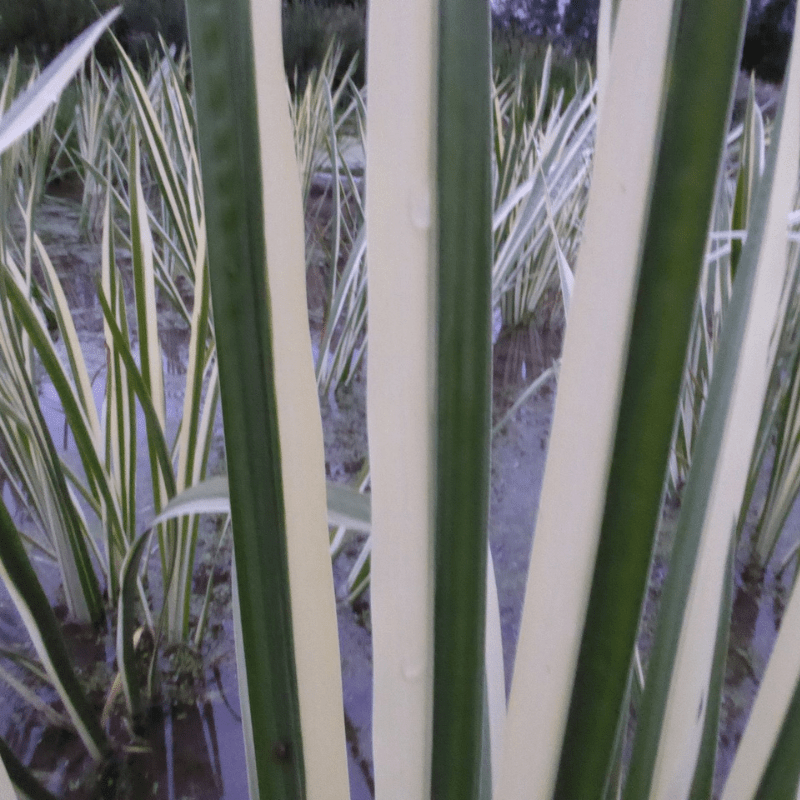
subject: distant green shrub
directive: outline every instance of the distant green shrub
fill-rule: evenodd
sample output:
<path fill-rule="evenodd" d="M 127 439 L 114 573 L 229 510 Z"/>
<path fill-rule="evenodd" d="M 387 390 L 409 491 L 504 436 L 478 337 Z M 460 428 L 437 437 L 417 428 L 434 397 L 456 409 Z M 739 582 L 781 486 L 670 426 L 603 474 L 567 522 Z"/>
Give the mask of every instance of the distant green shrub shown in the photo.
<path fill-rule="evenodd" d="M 35 58 L 44 63 L 48 61 L 102 13 L 117 5 L 123 5 L 123 13 L 113 27 L 115 34 L 135 57 L 142 58 L 148 49 L 156 45 L 160 34 L 169 43 L 181 46 L 187 42 L 187 32 L 184 0 L 0 0 L 0 54 L 9 54 L 16 47 L 26 59 Z M 109 63 L 115 59 L 113 48 L 108 40 L 101 40 L 95 53 L 101 62 Z"/>
<path fill-rule="evenodd" d="M 318 70 L 331 43 L 335 40 L 342 50 L 339 70 L 344 71 L 355 57 L 359 60 L 353 77 L 358 86 L 364 86 L 365 72 L 366 9 L 365 4 L 351 4 L 335 3 L 324 0 L 295 1 L 283 4 L 283 31 L 284 63 L 287 76 L 294 91 L 302 90 L 311 71 Z"/>
<path fill-rule="evenodd" d="M 116 34 L 129 54 L 137 62 L 143 65 L 149 63 L 150 51 L 158 46 L 159 38 L 163 38 L 168 44 L 181 48 L 186 47 L 188 42 L 188 33 L 184 0 L 124 0 L 124 11 L 115 29 Z"/>
<path fill-rule="evenodd" d="M 494 74 L 498 84 L 507 79 L 516 80 L 521 73 L 523 85 L 522 96 L 528 99 L 529 109 L 532 111 L 534 97 L 540 85 L 543 65 L 549 43 L 546 38 L 533 36 L 512 26 L 496 28 L 493 35 L 492 51 Z M 553 52 L 548 95 L 554 99 L 560 90 L 564 91 L 565 103 L 575 95 L 576 84 L 583 76 L 588 74 L 590 62 L 578 60 L 555 45 Z"/>
<path fill-rule="evenodd" d="M 0 51 L 8 52 L 17 47 L 26 56 L 48 60 L 78 33 L 98 17 L 98 13 L 109 9 L 115 4 L 112 0 L 20 0 L 0 0 Z"/>

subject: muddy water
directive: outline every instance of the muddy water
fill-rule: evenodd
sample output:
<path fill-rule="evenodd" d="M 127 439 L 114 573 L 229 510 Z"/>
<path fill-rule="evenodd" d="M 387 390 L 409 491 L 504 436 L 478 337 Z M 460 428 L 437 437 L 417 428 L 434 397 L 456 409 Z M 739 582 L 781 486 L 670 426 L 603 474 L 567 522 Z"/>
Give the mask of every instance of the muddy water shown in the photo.
<path fill-rule="evenodd" d="M 162 660 L 160 701 L 153 711 L 143 738 L 134 741 L 119 721 L 112 721 L 112 731 L 122 746 L 115 774 L 94 775 L 76 736 L 48 725 L 0 680 L 0 734 L 56 795 L 71 800 L 99 796 L 169 800 L 236 800 L 248 796 L 230 612 L 230 537 L 215 557 L 220 531 L 210 522 L 201 533 L 195 582 L 196 596 L 201 596 L 209 579 L 213 585 L 208 634 L 199 654 L 185 648 L 168 649 Z M 553 409 L 554 393 L 552 384 L 530 399 L 493 439 L 490 539 L 497 574 L 507 687 L 511 679 L 524 590 Z M 717 786 L 726 774 L 777 630 L 788 583 L 769 573 L 757 581 L 738 580 L 722 717 L 721 749 Z M 374 795 L 371 744 L 371 648 L 369 592 L 353 606 L 338 602 L 348 764 L 353 800 L 367 800 Z M 104 360 L 99 309 L 93 289 L 99 247 L 77 235 L 78 209 L 72 204 L 47 205 L 39 221 L 45 232 L 44 238 L 77 316 L 91 371 L 99 376 L 94 386 L 98 408 L 102 395 L 102 367 Z M 328 478 L 339 481 L 351 481 L 363 465 L 367 452 L 363 375 L 358 375 L 350 387 L 321 400 Z M 501 336 L 495 347 L 495 415 L 498 419 L 524 384 L 551 364 L 559 349 L 559 335 L 540 332 L 534 335 Z M 114 675 L 112 647 L 108 636 L 65 625 L 73 652 L 100 706 Z M 172 432 L 180 417 L 188 333 L 172 323 L 163 331 L 169 427 Z M 0 640 L 3 646 L 27 647 L 25 633 L 4 590 L 0 586 Z M 332 567 L 339 596 L 364 540 L 354 535 Z M 43 379 L 41 386 L 42 403 L 56 441 L 63 443 L 63 417 L 51 386 Z M 37 558 L 46 588 L 59 614 L 64 614 L 54 567 Z M 658 565 L 649 591 L 654 609 L 664 571 Z M 147 480 L 142 480 L 142 521 L 147 521 Z M 104 782 L 114 779 L 117 794 L 104 790 Z M 67 460 L 75 460 L 73 444 L 67 439 Z M 221 434 L 217 434 L 217 462 L 222 460 Z M 147 475 L 145 448 L 140 469 Z M 645 651 L 649 633 L 646 629 L 641 637 Z M 798 514 L 787 527 L 797 529 Z"/>

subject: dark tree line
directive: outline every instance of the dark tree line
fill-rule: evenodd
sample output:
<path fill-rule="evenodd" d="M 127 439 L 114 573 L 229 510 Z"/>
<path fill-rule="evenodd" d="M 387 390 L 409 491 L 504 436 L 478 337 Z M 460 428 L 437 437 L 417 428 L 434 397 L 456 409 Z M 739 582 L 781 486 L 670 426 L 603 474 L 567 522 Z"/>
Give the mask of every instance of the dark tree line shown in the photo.
<path fill-rule="evenodd" d="M 743 69 L 756 72 L 763 79 L 775 82 L 782 80 L 788 58 L 796 10 L 796 0 L 772 0 L 762 9 L 756 10 L 752 6 L 743 49 L 742 64 Z"/>
<path fill-rule="evenodd" d="M 558 39 L 570 46 L 593 45 L 596 35 L 599 0 L 568 0 L 562 16 L 559 12 L 559 0 L 501 0 L 500 6 L 494 15 L 499 25 L 510 25 L 535 35 Z M 741 67 L 749 71 L 754 69 L 759 77 L 774 82 L 782 80 L 791 41 L 797 0 L 753 0 L 749 14 Z"/>
<path fill-rule="evenodd" d="M 125 11 L 113 28 L 131 54 L 144 56 L 149 48 L 156 46 L 159 36 L 179 46 L 186 43 L 185 0 L 0 0 L 0 56 L 18 46 L 25 54 L 46 62 L 102 11 L 121 2 Z M 284 23 L 288 62 L 296 66 L 309 59 L 315 63 L 319 58 L 317 50 L 324 52 L 331 33 L 344 38 L 347 52 L 363 51 L 364 25 L 351 19 L 354 5 L 360 6 L 362 18 L 364 0 L 284 0 Z M 558 0 L 498 0 L 493 13 L 496 25 L 558 41 L 579 52 L 592 52 L 596 36 L 599 0 L 567 0 L 562 16 Z M 752 0 L 742 58 L 742 67 L 764 79 L 778 83 L 782 78 L 788 56 L 797 0 Z M 114 59 L 114 49 L 105 41 L 99 45 L 101 60 Z M 328 32 L 319 30 L 325 26 L 333 28 Z"/>
<path fill-rule="evenodd" d="M 113 27 L 115 33 L 134 55 L 143 55 L 149 47 L 156 47 L 160 36 L 171 44 L 181 45 L 187 42 L 185 0 L 0 0 L 0 54 L 8 53 L 17 47 L 25 58 L 34 57 L 45 63 L 102 13 L 119 4 L 123 5 L 123 13 Z M 114 58 L 114 49 L 105 38 L 98 45 L 98 55 L 103 62 Z"/>

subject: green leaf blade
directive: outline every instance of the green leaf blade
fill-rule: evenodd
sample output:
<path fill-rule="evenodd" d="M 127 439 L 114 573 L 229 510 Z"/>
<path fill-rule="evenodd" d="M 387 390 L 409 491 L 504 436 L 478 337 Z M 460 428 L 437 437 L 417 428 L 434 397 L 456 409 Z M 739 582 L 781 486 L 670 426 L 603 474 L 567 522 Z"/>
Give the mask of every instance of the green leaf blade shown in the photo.
<path fill-rule="evenodd" d="M 598 553 L 558 780 L 557 797 L 590 797 L 603 784 L 624 695 L 626 677 L 637 630 L 661 504 L 663 484 L 703 256 L 731 98 L 732 81 L 742 29 L 743 3 L 733 0 L 721 18 L 718 3 L 681 3 L 673 21 L 675 42 L 659 152 L 643 248 L 637 294 Z M 608 751 L 599 745 L 608 741 Z M 579 752 L 581 767 L 575 767 Z"/>
<path fill-rule="evenodd" d="M 208 238 L 208 255 L 220 378 L 220 390 L 228 463 L 231 509 L 247 691 L 257 769 L 257 796 L 288 799 L 303 796 L 305 782 L 288 581 L 288 564 L 276 402 L 271 351 L 271 323 L 268 311 L 260 172 L 250 161 L 260 152 L 255 101 L 256 94 L 249 3 L 194 0 L 188 3 L 190 39 L 195 73 L 196 98 Z"/>
<path fill-rule="evenodd" d="M 479 797 L 483 718 L 490 420 L 492 217 L 490 43 L 489 13 L 486 4 L 444 0 L 439 7 L 437 186 L 438 254 L 437 289 L 437 399 L 435 537 L 434 662 L 432 794 L 436 799 Z"/>

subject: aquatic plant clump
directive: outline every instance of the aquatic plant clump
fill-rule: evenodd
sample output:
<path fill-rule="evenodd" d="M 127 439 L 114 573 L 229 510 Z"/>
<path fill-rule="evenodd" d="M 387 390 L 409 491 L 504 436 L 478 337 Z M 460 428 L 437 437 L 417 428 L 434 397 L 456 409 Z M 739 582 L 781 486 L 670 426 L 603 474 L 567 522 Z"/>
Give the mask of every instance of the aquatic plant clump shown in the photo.
<path fill-rule="evenodd" d="M 741 120 L 730 124 L 731 86 L 742 34 L 743 9 L 733 0 L 726 26 L 703 1 L 646 13 L 642 3 L 601 5 L 597 80 L 577 69 L 574 91 L 559 85 L 548 50 L 533 98 L 520 74 L 489 81 L 489 9 L 452 0 L 422 6 L 403 23 L 374 13 L 369 98 L 335 48 L 301 90 L 287 95 L 280 54 L 279 8 L 190 3 L 195 68 L 190 81 L 186 55 L 166 54 L 141 72 L 119 47 L 119 75 L 92 65 L 64 101 L 77 106 L 75 131 L 63 129 L 36 89 L 55 79 L 61 89 L 111 17 L 100 21 L 18 100 L 17 61 L 12 61 L 0 94 L 0 221 L 0 433 L 8 546 L 0 549 L 3 580 L 32 645 L 0 651 L 0 677 L 53 725 L 73 728 L 103 782 L 128 792 L 142 737 L 179 736 L 182 706 L 196 698 L 183 734 L 213 743 L 210 698 L 232 692 L 229 640 L 235 638 L 244 752 L 250 795 L 348 794 L 347 741 L 372 792 L 472 796 L 480 789 L 511 798 L 531 788 L 545 796 L 710 796 L 729 766 L 718 750 L 718 722 L 732 697 L 723 674 L 747 539 L 746 511 L 765 475 L 770 483 L 752 547 L 762 568 L 776 552 L 786 576 L 797 550 L 776 545 L 799 481 L 793 450 L 797 247 L 787 245 L 785 219 L 797 198 L 798 64 L 776 117 L 763 113 L 751 88 Z M 493 430 L 508 438 L 528 400 L 557 375 L 558 390 L 508 707 L 502 629 L 506 584 L 487 545 L 492 340 L 544 321 L 565 338 L 561 361 L 508 360 L 538 372 Z M 797 658 L 787 637 L 780 634 L 726 791 L 755 797 L 796 781 L 791 693 Z M 365 680 L 375 680 L 372 750 L 349 714 L 343 726 L 336 600 L 359 603 Z M 319 401 L 335 417 L 342 388 L 362 387 L 366 368 L 369 442 L 344 464 L 326 464 Z M 63 268 L 61 246 L 45 225 L 54 190 L 71 197 L 70 223 L 96 251 L 97 279 L 86 289 Z M 57 583 L 67 618 L 106 627 L 110 634 L 91 637 L 108 669 L 88 670 L 51 607 Z M 35 769 L 2 743 L 0 778 L 47 797 Z M 414 45 L 415 93 L 401 93 L 398 69 Z M 659 537 L 665 498 L 678 508 L 669 546 Z M 785 606 L 784 629 L 798 612 L 796 599 L 771 567 Z M 202 529 L 199 517 L 210 512 L 233 520 L 233 553 L 228 524 Z M 639 622 L 647 587 L 660 595 L 659 608 Z M 672 37 L 678 13 L 691 15 L 690 35 Z M 225 792 L 212 751 L 207 783 Z M 553 602 L 574 638 L 553 626 Z M 342 552 L 335 591 L 329 559 Z"/>

